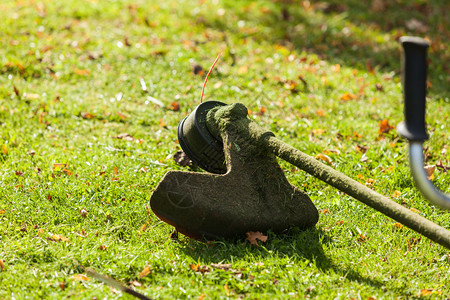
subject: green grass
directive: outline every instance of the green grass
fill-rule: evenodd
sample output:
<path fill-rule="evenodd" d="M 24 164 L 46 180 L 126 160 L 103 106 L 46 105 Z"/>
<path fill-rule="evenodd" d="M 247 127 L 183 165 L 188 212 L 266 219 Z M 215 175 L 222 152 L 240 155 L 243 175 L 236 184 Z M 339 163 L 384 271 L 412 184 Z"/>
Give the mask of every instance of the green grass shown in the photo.
<path fill-rule="evenodd" d="M 284 141 L 313 156 L 323 152 L 332 158 L 334 168 L 356 179 L 440 225 L 450 229 L 450 214 L 426 202 L 411 183 L 406 156 L 406 142 L 394 131 L 380 135 L 378 123 L 386 118 L 393 127 L 403 119 L 400 77 L 400 49 L 397 38 L 403 34 L 425 36 L 431 40 L 429 81 L 427 163 L 450 165 L 448 148 L 450 107 L 448 93 L 450 52 L 447 41 L 450 36 L 447 1 L 392 1 L 383 13 L 368 9 L 371 1 L 328 1 L 308 6 L 306 1 L 289 5 L 282 1 L 87 1 L 24 1 L 0 2 L 0 212 L 0 299 L 42 298 L 49 299 L 72 298 L 77 299 L 122 298 L 122 294 L 91 278 L 83 281 L 84 268 L 91 267 L 137 289 L 152 298 L 285 298 L 354 299 L 431 298 L 442 299 L 450 296 L 449 251 L 360 203 L 283 162 L 282 166 L 291 182 L 307 191 L 320 212 L 320 220 L 315 229 L 283 235 L 269 234 L 268 242 L 253 247 L 247 241 L 204 244 L 181 236 L 177 241 L 170 238 L 173 228 L 160 221 L 149 209 L 150 195 L 167 170 L 182 169 L 169 156 L 179 149 L 176 134 L 177 123 L 199 103 L 203 77 L 192 73 L 191 64 L 195 62 L 207 69 L 219 51 L 225 52 L 208 81 L 205 100 L 244 103 L 252 112 L 250 117 Z M 438 168 L 433 175 L 435 184 L 448 192 L 449 174 Z M 210 264 L 231 263 L 232 270 L 214 269 Z M 424 25 L 414 29 L 404 25 L 414 18 Z M 163 109 L 147 99 L 149 95 L 164 102 Z M 142 92 L 139 79 L 145 78 L 149 93 Z M 127 132 L 134 140 L 113 138 Z M 140 279 L 139 273 L 148 265 L 150 273 Z M 173 101 L 179 102 L 180 111 L 169 109 Z M 356 99 L 340 100 L 347 93 L 355 95 Z M 364 158 L 357 145 L 368 148 Z M 195 272 L 195 265 L 205 272 Z"/>

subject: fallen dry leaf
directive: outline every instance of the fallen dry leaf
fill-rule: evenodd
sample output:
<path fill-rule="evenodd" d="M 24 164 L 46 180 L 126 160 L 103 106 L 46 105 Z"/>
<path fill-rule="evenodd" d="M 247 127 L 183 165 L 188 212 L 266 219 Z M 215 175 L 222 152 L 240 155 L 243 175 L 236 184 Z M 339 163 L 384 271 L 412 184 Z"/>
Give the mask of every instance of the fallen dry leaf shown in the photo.
<path fill-rule="evenodd" d="M 425 166 L 424 168 L 427 174 L 427 176 L 429 180 L 433 180 L 434 177 L 433 174 L 436 168 L 436 166 L 435 165 L 431 165 L 429 166 Z"/>
<path fill-rule="evenodd" d="M 179 150 L 174 154 L 173 158 L 176 163 L 181 166 L 184 167 L 192 166 L 192 163 L 190 159 L 183 150 Z"/>
<path fill-rule="evenodd" d="M 320 129 L 320 128 L 318 129 L 313 129 L 311 132 L 314 136 L 321 135 L 325 132 L 327 131 L 324 129 Z"/>
<path fill-rule="evenodd" d="M 104 251 L 107 250 L 108 247 L 105 245 L 100 245 L 99 247 L 99 251 L 100 250 Z"/>
<path fill-rule="evenodd" d="M 170 102 L 172 103 L 168 106 L 168 109 L 174 111 L 178 111 L 180 110 L 180 106 L 179 102 L 175 101 L 174 102 Z"/>
<path fill-rule="evenodd" d="M 198 64 L 194 63 L 191 65 L 193 74 L 202 76 L 206 73 L 205 72 L 202 66 L 201 66 Z"/>
<path fill-rule="evenodd" d="M 14 85 L 13 84 L 13 88 L 15 95 L 16 93 L 16 96 L 20 98 L 20 92 L 16 86 Z"/>
<path fill-rule="evenodd" d="M 148 221 L 142 225 L 139 231 L 139 233 L 140 233 L 144 232 L 147 228 Z"/>
<path fill-rule="evenodd" d="M 320 153 L 316 155 L 315 158 L 318 159 L 319 159 L 327 163 L 332 164 L 332 159 L 328 156 L 324 154 Z"/>
<path fill-rule="evenodd" d="M 386 119 L 382 119 L 384 120 L 379 121 L 379 133 L 382 134 L 389 133 L 390 131 L 391 130 L 395 128 L 395 127 L 390 125 L 388 120 Z"/>
<path fill-rule="evenodd" d="M 211 270 L 208 266 L 204 265 L 194 264 L 190 264 L 189 266 L 191 270 L 196 271 L 194 272 L 199 272 L 203 274 L 207 272 L 210 272 Z"/>
<path fill-rule="evenodd" d="M 439 290 L 429 289 L 421 289 L 420 291 L 420 295 L 418 296 L 427 296 L 433 294 L 441 295 L 443 293 Z"/>
<path fill-rule="evenodd" d="M 247 237 L 247 239 L 250 243 L 250 244 L 258 246 L 257 240 L 259 240 L 266 243 L 268 236 L 263 235 L 261 232 L 257 231 L 257 232 L 250 231 L 246 233 Z"/>
<path fill-rule="evenodd" d="M 88 112 L 81 112 L 80 115 L 83 119 L 92 119 L 96 117 L 96 115 Z"/>
<path fill-rule="evenodd" d="M 90 75 L 91 71 L 90 73 L 90 70 L 86 69 L 79 69 L 75 68 L 74 70 L 75 74 L 82 76 L 85 76 Z"/>
<path fill-rule="evenodd" d="M 340 96 L 340 99 L 344 101 L 348 101 L 353 100 L 357 98 L 357 96 L 351 93 L 344 93 L 344 94 Z"/>
<path fill-rule="evenodd" d="M 396 189 L 392 195 L 393 198 L 396 198 L 400 196 L 401 194 L 401 192 L 397 190 Z"/>
<path fill-rule="evenodd" d="M 53 165 L 53 170 L 58 171 L 68 166 L 68 164 L 60 163 L 56 163 L 54 164 Z"/>
<path fill-rule="evenodd" d="M 133 138 L 130 134 L 126 133 L 123 133 L 116 136 L 114 136 L 111 138 L 118 139 L 122 139 L 128 141 L 134 141 L 134 136 Z"/>
<path fill-rule="evenodd" d="M 87 214 L 87 210 L 84 208 L 80 210 L 80 215 L 84 218 L 86 218 Z"/>
<path fill-rule="evenodd" d="M 202 295 L 198 296 L 197 300 L 204 300 L 206 296 L 206 295 L 204 292 Z"/>
<path fill-rule="evenodd" d="M 5 269 L 4 261 L 0 259 L 0 271 Z"/>
<path fill-rule="evenodd" d="M 398 223 L 394 223 L 393 226 L 399 229 L 402 229 L 403 227 L 403 225 L 402 224 L 397 222 Z"/>
<path fill-rule="evenodd" d="M 24 93 L 25 98 L 28 100 L 35 100 L 40 98 L 40 95 L 39 94 L 29 93 Z"/>
<path fill-rule="evenodd" d="M 3 214 L 5 214 L 6 210 L 4 209 L 0 209 L 0 215 Z"/>
<path fill-rule="evenodd" d="M 322 212 L 324 214 L 328 214 L 329 213 L 329 209 L 323 209 Z"/>
<path fill-rule="evenodd" d="M 244 65 L 240 67 L 239 66 L 238 73 L 240 75 L 248 73 L 248 66 Z"/>
<path fill-rule="evenodd" d="M 89 278 L 86 276 L 82 274 L 77 274 L 73 275 L 72 279 L 75 280 L 89 281 Z"/>
<path fill-rule="evenodd" d="M 419 214 L 422 212 L 417 209 L 413 207 L 409 209 L 411 210 L 411 211 Z"/>
<path fill-rule="evenodd" d="M 130 284 L 137 287 L 141 287 L 142 285 L 143 284 L 135 280 L 131 282 L 130 283 Z"/>
<path fill-rule="evenodd" d="M 50 240 L 58 242 L 61 241 L 69 242 L 69 239 L 61 235 L 56 234 L 52 235 L 49 239 Z"/>
<path fill-rule="evenodd" d="M 144 267 L 144 268 L 139 275 L 139 278 L 142 278 L 150 274 L 151 272 L 150 266 L 148 266 Z"/>

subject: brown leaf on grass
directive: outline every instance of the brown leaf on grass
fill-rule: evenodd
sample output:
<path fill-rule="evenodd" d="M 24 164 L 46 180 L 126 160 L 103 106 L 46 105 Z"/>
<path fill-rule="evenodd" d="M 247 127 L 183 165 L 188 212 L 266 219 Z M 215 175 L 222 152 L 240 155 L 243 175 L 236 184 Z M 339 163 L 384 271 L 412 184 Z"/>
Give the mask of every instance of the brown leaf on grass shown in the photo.
<path fill-rule="evenodd" d="M 150 274 L 151 272 L 150 266 L 145 266 L 143 270 L 140 272 L 139 277 L 140 278 L 142 278 Z"/>
<path fill-rule="evenodd" d="M 328 214 L 329 213 L 329 209 L 323 209 L 322 212 L 324 214 Z"/>
<path fill-rule="evenodd" d="M 420 214 L 422 212 L 417 209 L 413 207 L 409 209 L 412 211 L 412 212 Z"/>
<path fill-rule="evenodd" d="M 15 95 L 20 98 L 20 92 L 16 86 L 14 84 L 13 88 Z"/>
<path fill-rule="evenodd" d="M 85 275 L 83 274 L 77 274 L 73 275 L 72 279 L 75 280 L 87 281 L 91 280 Z"/>
<path fill-rule="evenodd" d="M 367 237 L 366 234 L 358 234 L 358 236 L 357 240 L 360 242 L 365 242 L 367 241 Z"/>
<path fill-rule="evenodd" d="M 35 100 L 40 98 L 40 95 L 39 94 L 29 93 L 24 93 L 25 98 L 29 100 Z"/>
<path fill-rule="evenodd" d="M 59 285 L 59 287 L 62 289 L 60 290 L 65 290 L 66 286 L 66 283 L 65 282 L 61 282 Z"/>
<path fill-rule="evenodd" d="M 9 154 L 8 153 L 8 149 L 6 145 L 2 145 L 2 153 L 5 155 Z"/>
<path fill-rule="evenodd" d="M 148 221 L 142 225 L 139 231 L 139 235 L 140 234 L 146 230 L 147 229 Z"/>
<path fill-rule="evenodd" d="M 332 164 L 332 159 L 328 156 L 324 154 L 320 153 L 316 155 L 315 158 L 323 161 L 329 164 Z"/>
<path fill-rule="evenodd" d="M 346 92 L 345 94 L 344 92 L 344 94 L 340 96 L 340 99 L 344 101 L 348 101 L 352 100 L 357 99 L 357 96 L 351 93 Z"/>
<path fill-rule="evenodd" d="M 122 139 L 128 141 L 132 141 L 136 140 L 129 134 L 127 133 L 123 133 L 116 136 L 114 136 L 111 138 L 118 139 Z"/>
<path fill-rule="evenodd" d="M 443 169 L 444 174 L 445 173 L 449 170 L 450 170 L 450 167 L 448 166 L 443 165 L 442 161 L 439 161 L 436 165 L 437 168 Z"/>
<path fill-rule="evenodd" d="M 87 210 L 84 208 L 80 210 L 80 215 L 83 217 L 81 218 L 86 218 L 87 214 Z"/>
<path fill-rule="evenodd" d="M 375 72 L 371 64 L 369 58 L 366 62 L 366 66 L 368 71 L 372 74 L 375 74 Z"/>
<path fill-rule="evenodd" d="M 260 116 L 264 115 L 267 110 L 265 106 L 262 106 L 259 110 L 257 114 Z"/>
<path fill-rule="evenodd" d="M 104 251 L 107 250 L 108 247 L 105 245 L 100 245 L 99 247 L 99 251 L 100 250 Z"/>
<path fill-rule="evenodd" d="M 131 281 L 130 284 L 136 287 L 141 287 L 142 285 L 143 284 L 135 280 L 133 281 Z"/>
<path fill-rule="evenodd" d="M 53 170 L 58 171 L 59 171 L 64 168 L 68 166 L 68 164 L 62 163 L 54 163 L 53 166 Z"/>
<path fill-rule="evenodd" d="M 434 294 L 440 295 L 443 293 L 439 290 L 429 289 L 421 289 L 420 291 L 420 295 L 418 296 L 428 296 Z"/>
<path fill-rule="evenodd" d="M 403 227 L 403 225 L 402 224 L 397 222 L 398 223 L 394 223 L 393 226 L 398 229 L 402 229 Z"/>
<path fill-rule="evenodd" d="M 206 296 L 206 295 L 204 292 L 202 295 L 198 296 L 197 300 L 204 300 Z"/>
<path fill-rule="evenodd" d="M 80 115 L 83 119 L 92 119 L 96 117 L 96 115 L 88 112 L 81 112 Z"/>
<path fill-rule="evenodd" d="M 396 189 L 392 195 L 393 198 L 398 198 L 401 194 L 401 192 L 397 190 Z"/>
<path fill-rule="evenodd" d="M 69 239 L 61 235 L 55 234 L 53 235 L 49 238 L 48 238 L 49 240 L 57 242 L 62 241 L 69 242 Z"/>
<path fill-rule="evenodd" d="M 227 284 L 225 284 L 224 287 L 225 293 L 226 291 L 227 296 L 230 296 L 231 295 L 230 290 Z"/>
<path fill-rule="evenodd" d="M 65 169 L 62 170 L 63 174 L 64 172 L 65 174 L 70 176 L 71 174 L 72 176 L 72 172 L 69 170 L 65 168 Z"/>
<path fill-rule="evenodd" d="M 174 111 L 178 111 L 180 110 L 180 106 L 179 102 L 175 101 L 171 103 L 170 104 L 168 107 L 168 109 Z"/>
<path fill-rule="evenodd" d="M 118 170 L 117 166 L 114 166 L 114 175 L 117 175 L 118 174 Z"/>
<path fill-rule="evenodd" d="M 6 210 L 4 209 L 0 209 L 0 215 L 5 214 Z"/>
<path fill-rule="evenodd" d="M 377 91 L 382 92 L 384 89 L 382 85 L 383 84 L 377 83 L 375 86 Z"/>
<path fill-rule="evenodd" d="M 429 180 L 433 180 L 434 177 L 433 174 L 436 168 L 436 165 L 428 165 L 430 166 L 425 166 L 424 169 L 426 172 L 427 176 Z"/>
<path fill-rule="evenodd" d="M 327 131 L 324 129 L 320 129 L 320 128 L 318 129 L 313 129 L 311 132 L 313 136 L 321 135 Z"/>
<path fill-rule="evenodd" d="M 199 273 L 203 274 L 207 272 L 210 272 L 211 270 L 208 266 L 204 265 L 194 264 L 190 264 L 189 266 L 191 270 L 195 271 L 196 272 L 201 272 Z"/>
<path fill-rule="evenodd" d="M 239 75 L 246 74 L 247 74 L 249 70 L 248 67 L 249 66 L 244 65 L 240 67 L 239 66 L 238 73 Z"/>
<path fill-rule="evenodd" d="M 247 239 L 250 243 L 250 244 L 258 246 L 257 240 L 259 240 L 266 243 L 268 236 L 263 235 L 261 232 L 257 231 L 257 232 L 250 231 L 246 233 L 247 237 Z"/>
<path fill-rule="evenodd" d="M 75 74 L 82 76 L 86 76 L 90 75 L 91 71 L 90 73 L 90 70 L 86 69 L 81 69 L 75 68 L 74 71 Z"/>
<path fill-rule="evenodd" d="M 192 166 L 192 162 L 190 159 L 183 150 L 179 150 L 174 154 L 173 158 L 176 163 L 181 166 L 184 167 Z"/>
<path fill-rule="evenodd" d="M 0 271 L 4 270 L 5 268 L 4 261 L 0 259 Z"/>
<path fill-rule="evenodd" d="M 191 64 L 193 74 L 203 76 L 205 73 L 204 69 L 203 68 L 203 67 L 198 64 L 194 63 Z"/>
<path fill-rule="evenodd" d="M 386 119 L 382 119 L 384 120 L 379 121 L 379 132 L 380 134 L 384 134 L 388 133 L 393 129 L 396 127 L 390 125 L 388 120 Z"/>
<path fill-rule="evenodd" d="M 120 112 L 116 112 L 116 114 L 121 120 L 125 120 L 129 118 L 129 116 Z"/>
<path fill-rule="evenodd" d="M 369 147 L 364 146 L 357 144 L 358 145 L 354 146 L 354 149 L 359 152 L 364 153 L 366 153 L 368 151 Z"/>

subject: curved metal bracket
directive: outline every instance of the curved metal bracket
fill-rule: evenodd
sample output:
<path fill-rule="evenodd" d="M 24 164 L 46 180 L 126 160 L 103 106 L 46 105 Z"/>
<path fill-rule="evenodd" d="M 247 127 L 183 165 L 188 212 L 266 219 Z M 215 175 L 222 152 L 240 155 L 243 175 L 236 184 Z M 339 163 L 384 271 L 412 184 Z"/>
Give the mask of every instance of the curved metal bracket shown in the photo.
<path fill-rule="evenodd" d="M 411 173 L 417 187 L 426 199 L 434 204 L 446 209 L 450 210 L 450 195 L 444 193 L 435 187 L 433 183 L 429 179 L 424 167 L 423 149 L 422 142 L 414 141 L 410 141 L 409 148 L 409 153 L 410 167 Z"/>

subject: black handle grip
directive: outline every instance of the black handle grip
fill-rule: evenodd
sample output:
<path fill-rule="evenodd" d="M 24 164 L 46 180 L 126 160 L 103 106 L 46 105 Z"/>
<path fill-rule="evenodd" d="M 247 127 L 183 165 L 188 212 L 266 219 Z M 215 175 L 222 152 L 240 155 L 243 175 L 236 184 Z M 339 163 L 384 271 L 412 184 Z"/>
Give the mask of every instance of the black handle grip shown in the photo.
<path fill-rule="evenodd" d="M 426 61 L 427 57 L 427 51 L 429 44 L 426 40 L 416 37 L 405 36 L 400 38 L 403 49 L 403 72 L 402 77 L 403 83 L 404 105 L 404 111 L 405 121 L 399 124 L 398 129 L 399 133 L 411 141 L 423 141 L 428 139 L 428 135 L 425 128 L 425 115 L 427 67 Z"/>

